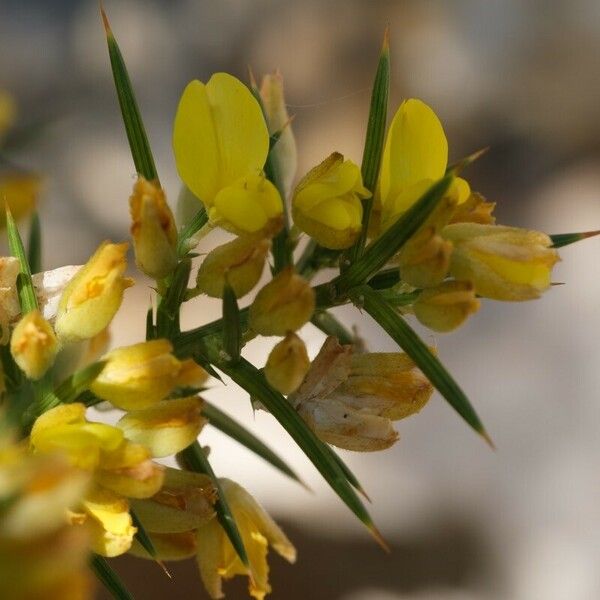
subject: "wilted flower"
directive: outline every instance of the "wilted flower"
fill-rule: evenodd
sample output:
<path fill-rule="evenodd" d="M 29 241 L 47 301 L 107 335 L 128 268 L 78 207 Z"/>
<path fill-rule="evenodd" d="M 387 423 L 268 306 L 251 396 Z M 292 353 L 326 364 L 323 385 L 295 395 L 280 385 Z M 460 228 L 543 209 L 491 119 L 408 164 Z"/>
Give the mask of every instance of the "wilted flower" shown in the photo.
<path fill-rule="evenodd" d="M 249 317 L 250 328 L 257 333 L 266 336 L 283 336 L 289 331 L 296 331 L 311 319 L 315 306 L 315 294 L 309 283 L 295 272 L 293 268 L 289 267 L 280 272 L 267 284 L 260 290 L 250 308 Z"/>
<path fill-rule="evenodd" d="M 132 280 L 123 276 L 127 266 L 125 256 L 128 244 L 115 244 L 104 242 L 89 260 L 77 273 L 64 290 L 59 303 L 55 326 L 56 334 L 61 342 L 75 342 L 93 337 L 106 328 L 120 307 L 125 289 L 133 284 Z"/>
<path fill-rule="evenodd" d="M 388 227 L 416 201 L 424 194 L 431 185 L 444 176 L 448 161 L 448 145 L 441 123 L 431 108 L 420 100 L 410 99 L 403 102 L 394 117 L 388 131 L 381 165 L 377 199 L 378 207 L 381 211 L 381 225 L 384 230 Z M 469 184 L 463 179 L 456 178 L 448 195 L 455 197 L 458 202 L 464 202 L 470 194 Z"/>
<path fill-rule="evenodd" d="M 177 242 L 177 230 L 172 212 L 167 203 L 162 189 L 157 183 L 148 181 L 144 177 L 139 177 L 134 187 L 133 193 L 130 199 L 130 209 L 132 221 L 131 230 L 137 265 L 139 269 L 149 276 L 155 279 L 162 279 L 171 273 L 177 264 L 176 246 Z"/>
<path fill-rule="evenodd" d="M 241 298 L 254 288 L 260 279 L 263 271 L 266 258 L 271 244 L 270 240 L 264 238 L 256 239 L 250 236 L 237 238 L 212 250 L 205 258 L 198 271 L 196 280 L 198 289 L 202 292 L 213 297 L 223 297 L 225 282 L 229 283 L 237 298 Z"/>
<path fill-rule="evenodd" d="M 537 298 L 549 287 L 552 268 L 559 259 L 558 253 L 551 248 L 552 242 L 546 234 L 540 232 L 511 227 L 488 225 L 473 223 L 458 223 L 447 226 L 443 231 L 443 237 L 454 244 L 450 269 L 451 274 L 459 280 L 470 280 L 474 283 L 476 292 L 481 296 L 503 301 L 519 301 Z"/>
<path fill-rule="evenodd" d="M 268 580 L 267 552 L 270 545 L 289 562 L 295 562 L 296 550 L 283 532 L 251 495 L 239 485 L 228 479 L 219 479 L 220 484 L 238 526 L 250 565 L 250 571 L 244 566 L 219 522 L 215 518 L 198 528 L 197 541 L 197 559 L 202 580 L 211 598 L 222 598 L 222 579 L 229 579 L 237 575 L 245 575 L 249 577 L 249 593 L 258 600 L 262 600 L 271 590 Z"/>
<path fill-rule="evenodd" d="M 281 393 L 286 395 L 295 391 L 301 384 L 309 368 L 310 363 L 304 342 L 294 333 L 288 332 L 284 339 L 274 346 L 270 353 L 264 369 L 265 376 L 270 385 Z"/>
<path fill-rule="evenodd" d="M 187 186 L 204 204 L 212 221 L 237 233 L 273 232 L 281 223 L 283 207 L 279 194 L 272 184 L 261 176 L 269 148 L 269 134 L 260 106 L 247 87 L 227 73 L 216 73 L 206 85 L 196 80 L 187 85 L 181 98 L 174 123 L 173 144 L 177 168 L 181 178 Z"/>
<path fill-rule="evenodd" d="M 407 355 L 400 353 L 376 353 L 354 354 L 351 346 L 341 346 L 335 338 L 329 336 L 314 361 L 302 385 L 289 399 L 302 417 L 321 439 L 329 443 L 348 450 L 365 451 L 381 450 L 390 447 L 398 437 L 392 426 L 392 422 L 409 416 L 420 410 L 430 398 L 433 390 L 432 386 Z"/>
<path fill-rule="evenodd" d="M 182 363 L 172 354 L 173 348 L 170 341 L 159 339 L 114 349 L 102 358 L 108 362 L 104 369 L 91 385 L 91 389 L 95 395 L 125 410 L 136 410 L 149 407 L 166 397 L 178 383 L 178 377 L 182 369 Z"/>
<path fill-rule="evenodd" d="M 478 311 L 480 307 L 480 302 L 476 297 L 474 285 L 469 281 L 445 281 L 437 287 L 424 290 L 420 293 L 413 305 L 413 311 L 418 320 L 424 325 L 435 331 L 442 332 L 448 332 L 457 328 L 466 320 L 469 315 Z"/>
<path fill-rule="evenodd" d="M 338 153 L 334 153 L 310 171 L 298 184 L 293 195 L 292 205 L 294 224 L 324 247 L 332 249 L 341 249 L 350 247 L 357 238 L 361 230 L 363 209 L 361 199 L 368 198 L 372 195 L 363 185 L 361 173 L 358 166 Z"/>
<path fill-rule="evenodd" d="M 53 363 L 58 350 L 58 342 L 50 324 L 44 319 L 39 310 L 35 309 L 24 315 L 19 321 L 13 331 L 10 342 L 11 353 L 16 363 L 29 379 L 38 380 L 43 376 Z"/>

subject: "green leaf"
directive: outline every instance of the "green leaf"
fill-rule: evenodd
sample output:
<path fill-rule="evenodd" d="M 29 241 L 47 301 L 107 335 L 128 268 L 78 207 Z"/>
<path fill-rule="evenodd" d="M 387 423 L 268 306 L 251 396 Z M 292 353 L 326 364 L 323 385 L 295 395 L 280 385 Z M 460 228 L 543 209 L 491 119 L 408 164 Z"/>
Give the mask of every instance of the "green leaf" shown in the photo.
<path fill-rule="evenodd" d="M 240 559 L 245 566 L 250 570 L 250 565 L 241 535 L 220 484 L 200 444 L 197 441 L 178 454 L 185 466 L 190 470 L 208 475 L 212 480 L 218 492 L 218 496 L 215 506 L 217 517 Z"/>
<path fill-rule="evenodd" d="M 552 248 L 558 248 L 563 247 L 588 238 L 593 237 L 600 234 L 600 230 L 594 230 L 596 231 L 591 231 L 575 233 L 560 234 L 556 234 L 550 235 L 552 242 Z"/>
<path fill-rule="evenodd" d="M 223 292 L 223 348 L 230 361 L 236 362 L 239 358 L 241 353 L 241 329 L 239 313 L 240 313 L 235 293 L 232 287 L 226 282 Z"/>
<path fill-rule="evenodd" d="M 491 445 L 493 445 L 473 407 L 464 393 L 443 365 L 397 311 L 376 292 L 367 286 L 362 286 L 351 291 L 352 300 L 358 307 L 363 308 L 378 323 L 415 363 L 434 386 L 467 423 Z"/>
<path fill-rule="evenodd" d="M 262 458 L 285 475 L 296 481 L 305 487 L 305 485 L 294 471 L 272 450 L 253 434 L 236 421 L 215 406 L 205 401 L 201 412 L 208 420 L 211 425 L 220 431 L 238 442 Z"/>
<path fill-rule="evenodd" d="M 338 460 L 333 457 L 331 452 L 306 424 L 286 399 L 278 392 L 269 386 L 263 374 L 242 357 L 236 365 L 220 363 L 217 367 L 249 393 L 251 397 L 261 402 L 279 422 L 304 452 L 309 459 L 340 498 L 369 530 L 376 540 L 385 548 L 385 543 L 364 506 L 356 494 L 351 484 L 348 480 L 347 473 L 341 468 Z"/>
<path fill-rule="evenodd" d="M 101 9 L 102 17 L 106 33 L 109 55 L 115 86 L 131 152 L 137 173 L 142 175 L 149 181 L 158 181 L 158 176 L 155 165 L 154 160 L 132 86 L 122 54 L 113 34 L 105 12 Z"/>
<path fill-rule="evenodd" d="M 385 138 L 390 80 L 389 30 L 386 29 L 372 91 L 369 115 L 361 169 L 364 186 L 374 194 L 378 179 Z M 363 200 L 363 210 L 362 227 L 360 235 L 353 247 L 347 252 L 351 264 L 361 256 L 366 242 L 373 202 L 373 197 Z"/>
<path fill-rule="evenodd" d="M 151 302 L 146 314 L 146 341 L 152 340 L 156 338 L 156 332 L 154 322 L 154 316 L 153 307 Z"/>
<path fill-rule="evenodd" d="M 17 279 L 17 286 L 20 305 L 23 314 L 27 313 L 38 308 L 38 303 L 31 276 L 31 272 L 28 260 L 19 231 L 10 211 L 7 208 L 6 217 L 6 224 L 9 247 L 12 255 L 18 259 L 20 266 L 20 272 Z"/>
<path fill-rule="evenodd" d="M 180 258 L 182 258 L 187 255 L 190 249 L 190 239 L 208 223 L 208 216 L 205 208 L 202 206 L 188 224 L 179 232 L 177 246 L 177 253 Z"/>
<path fill-rule="evenodd" d="M 366 248 L 365 252 L 357 261 L 353 263 L 334 281 L 338 294 L 343 294 L 351 288 L 361 285 L 381 269 L 418 230 L 422 226 L 444 196 L 454 178 L 455 173 L 451 172 L 432 185 L 411 208 L 404 213 L 395 223 Z"/>
<path fill-rule="evenodd" d="M 106 560 L 106 559 L 99 555 L 93 553 L 91 560 L 91 566 L 97 578 L 105 587 L 116 600 L 134 600 L 133 596 L 128 591 L 120 578 L 110 566 Z"/>
<path fill-rule="evenodd" d="M 106 361 L 99 361 L 93 363 L 74 373 L 61 383 L 54 391 L 54 395 L 60 403 L 66 403 L 75 402 L 82 393 L 88 389 L 93 382 L 99 375 L 106 365 Z"/>
<path fill-rule="evenodd" d="M 39 216 L 37 212 L 34 212 L 31 217 L 28 244 L 28 261 L 30 269 L 32 273 L 39 273 L 42 269 L 42 263 L 41 254 L 42 250 L 41 245 L 41 230 Z"/>

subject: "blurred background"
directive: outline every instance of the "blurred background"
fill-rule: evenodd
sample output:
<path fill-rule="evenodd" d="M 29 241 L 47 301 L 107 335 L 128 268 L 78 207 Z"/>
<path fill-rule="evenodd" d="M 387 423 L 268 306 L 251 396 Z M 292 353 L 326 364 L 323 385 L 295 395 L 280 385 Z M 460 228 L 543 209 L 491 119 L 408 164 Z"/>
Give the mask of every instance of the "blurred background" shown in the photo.
<path fill-rule="evenodd" d="M 390 556 L 382 553 L 267 414 L 252 415 L 247 399 L 231 385 L 212 389 L 209 397 L 261 435 L 301 472 L 315 493 L 310 495 L 228 440 L 212 432 L 203 433 L 203 442 L 211 445 L 214 469 L 246 486 L 282 524 L 300 551 L 296 567 L 272 558 L 273 599 L 331 600 L 592 600 L 600 597 L 600 352 L 597 348 L 600 294 L 600 240 L 592 239 L 564 249 L 554 278 L 560 283 L 539 301 L 515 305 L 489 302 L 460 331 L 447 337 L 426 335 L 473 401 L 499 449 L 492 453 L 457 417 L 437 394 L 419 416 L 397 424 L 402 439 L 385 454 L 342 454 L 371 495 L 373 517 L 393 548 Z M 244 78 L 249 64 L 257 75 L 278 68 L 283 72 L 299 150 L 299 175 L 336 149 L 359 163 L 371 86 L 384 27 L 391 26 L 392 109 L 407 97 L 419 96 L 433 107 L 445 125 L 453 161 L 488 144 L 492 148 L 468 173 L 473 187 L 497 203 L 498 222 L 558 233 L 600 228 L 600 7 L 598 0 L 383 1 L 374 0 L 105 0 L 104 4 L 129 67 L 164 187 L 173 200 L 179 188 L 170 145 L 172 121 L 179 96 L 187 81 L 223 70 Z M 102 239 L 124 240 L 128 235 L 128 198 L 135 176 L 114 92 L 96 0 L 0 0 L 0 86 L 16 95 L 24 121 L 49 121 L 34 141 L 10 155 L 16 163 L 44 174 L 43 216 L 45 268 L 84 262 Z M 193 562 L 172 564 L 173 582 L 150 564 L 123 557 L 115 565 L 136 596 L 144 599 L 204 597 Z M 129 293 L 114 328 L 114 344 L 133 343 L 144 336 L 139 306 L 147 304 L 149 283 L 142 280 Z M 394 350 L 394 344 L 357 311 L 341 310 L 342 318 L 356 321 L 371 350 Z M 216 318 L 221 306 L 202 299 L 186 308 L 187 326 Z M 246 356 L 261 365 L 269 350 L 266 341 L 250 344 Z M 323 337 L 309 326 L 303 333 L 312 355 L 316 354 Z M 227 585 L 228 598 L 245 598 L 244 580 Z"/>

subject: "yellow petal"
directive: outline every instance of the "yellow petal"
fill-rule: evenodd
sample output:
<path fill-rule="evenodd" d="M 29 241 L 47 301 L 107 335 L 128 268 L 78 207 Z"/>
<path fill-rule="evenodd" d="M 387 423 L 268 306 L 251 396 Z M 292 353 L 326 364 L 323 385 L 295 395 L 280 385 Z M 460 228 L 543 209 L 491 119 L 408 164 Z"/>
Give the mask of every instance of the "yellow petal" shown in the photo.
<path fill-rule="evenodd" d="M 177 168 L 181 178 L 190 190 L 208 207 L 212 206 L 214 198 L 218 191 L 242 177 L 261 171 L 267 156 L 269 144 L 269 136 L 260 106 L 247 87 L 234 77 L 225 73 L 218 73 L 213 75 L 206 85 L 198 81 L 192 81 L 184 91 L 178 107 L 174 125 L 173 144 Z"/>
<path fill-rule="evenodd" d="M 441 123 L 432 109 L 419 99 L 409 99 L 402 103 L 395 115 L 389 129 L 383 154 L 380 179 L 380 194 L 384 207 L 388 199 L 424 179 L 435 181 L 443 176 L 447 165 L 448 155 L 448 145 Z"/>
<path fill-rule="evenodd" d="M 118 426 L 122 429 L 129 440 L 146 446 L 154 457 L 158 458 L 173 455 L 189 446 L 197 437 L 206 421 L 201 414 L 202 401 L 198 396 L 162 401 L 148 408 L 128 413 L 118 422 Z"/>
<path fill-rule="evenodd" d="M 126 499 L 105 489 L 95 488 L 87 496 L 83 502 L 85 513 L 91 517 L 89 521 L 93 550 L 97 553 L 107 557 L 113 557 L 125 553 L 130 547 L 134 536 L 137 530 L 132 524 L 132 520 L 129 511 L 129 505 Z"/>
<path fill-rule="evenodd" d="M 96 472 L 95 477 L 97 483 L 120 495 L 131 498 L 147 498 L 152 496 L 158 492 L 162 485 L 164 477 L 164 467 L 149 460 L 147 460 L 134 466 L 117 470 L 109 470 L 103 469 Z"/>

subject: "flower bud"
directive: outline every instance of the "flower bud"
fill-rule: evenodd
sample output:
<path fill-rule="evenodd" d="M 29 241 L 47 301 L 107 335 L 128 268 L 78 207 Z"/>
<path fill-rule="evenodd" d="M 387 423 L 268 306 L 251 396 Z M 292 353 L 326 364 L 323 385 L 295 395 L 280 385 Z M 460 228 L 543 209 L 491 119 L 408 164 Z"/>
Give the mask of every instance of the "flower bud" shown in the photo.
<path fill-rule="evenodd" d="M 230 185 L 221 189 L 215 198 L 213 206 L 209 208 L 208 213 L 212 222 L 237 235 L 261 235 L 265 237 L 272 237 L 281 229 L 283 222 L 283 204 L 277 188 L 262 174 L 252 174 L 237 180 Z"/>
<path fill-rule="evenodd" d="M 363 185 L 361 173 L 358 166 L 338 153 L 333 153 L 320 164 L 311 170 L 299 183 L 293 195 L 292 205 L 294 224 L 324 247 L 332 249 L 342 249 L 350 247 L 361 232 L 363 211 L 361 199 L 368 198 L 372 195 Z"/>
<path fill-rule="evenodd" d="M 457 201 L 456 195 L 449 194 L 442 199 L 423 225 L 407 242 L 401 249 L 398 255 L 401 279 L 408 284 L 418 288 L 426 288 L 438 286 L 445 278 L 449 269 L 452 250 L 452 244 L 441 237 L 440 232 L 448 223 L 455 209 Z"/>
<path fill-rule="evenodd" d="M 145 527 L 149 532 L 158 533 L 181 533 L 195 529 L 202 524 L 210 520 L 214 515 L 213 505 L 217 497 L 216 490 L 209 477 L 203 474 L 166 467 L 163 488 L 150 498 L 132 501 L 133 507 Z"/>
<path fill-rule="evenodd" d="M 264 369 L 265 376 L 270 385 L 281 393 L 287 395 L 295 391 L 301 384 L 309 368 L 310 363 L 304 342 L 294 333 L 288 332 L 285 338 L 276 345 L 271 351 Z"/>
<path fill-rule="evenodd" d="M 254 288 L 262 275 L 267 254 L 270 248 L 270 241 L 266 239 L 256 239 L 252 237 L 239 237 L 212 250 L 206 257 L 198 270 L 197 279 L 197 286 L 204 293 L 212 297 L 223 297 L 226 279 L 232 288 L 237 298 L 241 298 Z"/>
<path fill-rule="evenodd" d="M 315 294 L 309 283 L 295 272 L 291 266 L 280 272 L 266 285 L 259 291 L 249 310 L 249 327 L 257 333 L 266 336 L 284 336 L 289 331 L 296 331 L 310 320 L 315 308 Z"/>
<path fill-rule="evenodd" d="M 53 363 L 58 350 L 58 342 L 50 324 L 43 318 L 39 310 L 35 309 L 24 315 L 20 320 L 12 333 L 10 347 L 12 356 L 19 367 L 30 379 L 36 380 L 41 378 Z"/>
<path fill-rule="evenodd" d="M 457 328 L 466 320 L 469 315 L 478 311 L 480 307 L 480 302 L 476 297 L 474 285 L 468 281 L 447 281 L 434 288 L 423 290 L 413 305 L 414 314 L 421 323 L 432 330 L 440 332 L 448 332 Z"/>
<path fill-rule="evenodd" d="M 171 273 L 177 264 L 176 246 L 177 242 L 177 231 L 172 213 L 166 201 L 164 192 L 157 183 L 148 181 L 140 176 L 134 187 L 130 200 L 130 210 L 132 221 L 131 230 L 137 266 L 143 272 L 154 279 L 162 279 Z"/>
<path fill-rule="evenodd" d="M 93 337 L 106 328 L 120 307 L 125 289 L 133 284 L 132 280 L 123 276 L 126 269 L 126 258 L 127 244 L 114 244 L 104 241 L 90 259 L 78 272 L 65 289 L 60 299 L 55 327 L 60 342 L 75 342 Z"/>
<path fill-rule="evenodd" d="M 118 421 L 118 426 L 123 430 L 127 439 L 145 446 L 149 449 L 153 457 L 159 458 L 173 455 L 189 446 L 197 437 L 206 421 L 201 414 L 202 401 L 198 396 L 161 401 L 148 408 L 129 412 Z"/>
<path fill-rule="evenodd" d="M 99 397 L 124 410 L 136 410 L 148 407 L 163 399 L 173 390 L 177 383 L 182 364 L 172 353 L 172 345 L 167 340 L 159 339 L 115 349 L 104 356 L 107 363 L 103 370 L 90 387 L 91 391 Z"/>
<path fill-rule="evenodd" d="M 443 231 L 444 238 L 452 242 L 454 246 L 450 268 L 450 273 L 459 280 L 468 280 L 473 281 L 477 295 L 498 300 L 511 301 L 520 301 L 538 298 L 549 286 L 552 268 L 559 259 L 557 251 L 551 248 L 552 240 L 544 233 L 519 228 L 471 223 L 458 223 L 447 226 Z"/>
<path fill-rule="evenodd" d="M 261 83 L 260 91 L 270 135 L 280 134 L 273 150 L 276 156 L 278 170 L 286 197 L 289 195 L 296 172 L 297 166 L 297 153 L 296 144 L 284 96 L 283 78 L 278 71 L 264 76 Z"/>

